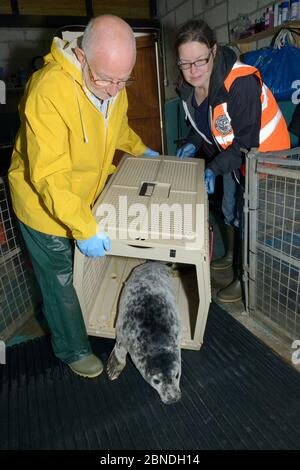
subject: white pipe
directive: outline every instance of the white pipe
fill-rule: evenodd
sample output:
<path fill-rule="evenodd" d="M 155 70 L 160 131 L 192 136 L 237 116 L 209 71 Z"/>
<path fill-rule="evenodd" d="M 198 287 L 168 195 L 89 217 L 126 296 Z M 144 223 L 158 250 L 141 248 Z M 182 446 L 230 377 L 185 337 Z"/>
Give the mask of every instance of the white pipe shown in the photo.
<path fill-rule="evenodd" d="M 156 63 L 157 83 L 158 93 L 159 105 L 160 125 L 161 140 L 162 146 L 162 154 L 165 155 L 165 146 L 163 128 L 162 103 L 161 100 L 160 75 L 159 63 L 158 48 L 158 44 L 156 40 L 155 43 L 155 47 Z"/>

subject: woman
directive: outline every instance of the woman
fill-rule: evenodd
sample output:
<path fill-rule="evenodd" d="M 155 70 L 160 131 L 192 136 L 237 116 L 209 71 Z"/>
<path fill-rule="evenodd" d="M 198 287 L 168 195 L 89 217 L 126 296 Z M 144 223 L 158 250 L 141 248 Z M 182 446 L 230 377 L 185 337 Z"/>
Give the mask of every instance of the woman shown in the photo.
<path fill-rule="evenodd" d="M 241 278 L 241 254 L 234 260 L 235 255 L 241 253 L 239 197 L 242 176 L 240 169 L 243 162 L 243 154 L 240 148 L 247 149 L 255 147 L 262 151 L 280 150 L 290 148 L 289 134 L 282 114 L 272 94 L 262 81 L 260 74 L 256 68 L 244 64 L 238 60 L 234 51 L 228 47 L 218 45 L 213 30 L 203 20 L 189 20 L 177 30 L 175 45 L 177 57 L 177 66 L 182 73 L 176 90 L 182 101 L 185 112 L 192 128 L 184 144 L 176 154 L 181 158 L 199 156 L 206 158 L 205 183 L 209 194 L 214 193 L 216 176 L 223 175 L 223 191 L 222 210 L 225 220 L 228 243 L 225 256 L 212 262 L 212 269 L 223 270 L 233 265 L 235 269 L 235 276 L 233 282 L 218 293 L 219 301 L 232 302 L 242 299 Z"/>

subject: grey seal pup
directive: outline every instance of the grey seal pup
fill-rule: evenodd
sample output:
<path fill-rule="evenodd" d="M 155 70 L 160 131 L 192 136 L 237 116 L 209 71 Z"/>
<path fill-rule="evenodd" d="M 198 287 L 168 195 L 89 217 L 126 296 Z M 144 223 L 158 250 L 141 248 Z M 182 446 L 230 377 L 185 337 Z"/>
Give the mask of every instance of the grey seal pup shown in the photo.
<path fill-rule="evenodd" d="M 181 320 L 171 283 L 170 268 L 161 262 L 147 262 L 134 268 L 123 288 L 120 298 L 118 316 L 116 326 L 116 344 L 109 358 L 107 366 L 108 377 L 112 380 L 117 379 L 126 364 L 126 356 L 128 352 L 134 364 L 146 381 L 158 392 L 163 403 L 170 404 L 178 401 L 181 397 L 179 382 L 181 374 Z"/>

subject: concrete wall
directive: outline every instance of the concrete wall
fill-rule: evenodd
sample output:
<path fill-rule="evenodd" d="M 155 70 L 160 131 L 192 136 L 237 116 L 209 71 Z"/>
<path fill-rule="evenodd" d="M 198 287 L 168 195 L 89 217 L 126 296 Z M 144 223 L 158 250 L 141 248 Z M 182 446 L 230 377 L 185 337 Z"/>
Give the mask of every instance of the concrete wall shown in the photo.
<path fill-rule="evenodd" d="M 0 28 L 0 66 L 3 70 L 2 73 L 5 80 L 9 82 L 13 75 L 19 76 L 21 70 L 26 72 L 27 75 L 32 73 L 32 60 L 35 56 L 44 55 L 50 51 L 50 48 L 54 31 L 44 28 L 16 28 L 10 27 L 8 28 Z"/>
<path fill-rule="evenodd" d="M 251 22 L 260 17 L 268 6 L 271 6 L 273 2 L 266 0 L 249 0 L 245 3 L 240 0 L 157 0 L 157 13 L 162 25 L 162 29 L 164 49 L 164 71 L 165 99 L 168 100 L 175 97 L 174 84 L 176 81 L 177 71 L 175 65 L 175 53 L 173 48 L 175 28 L 189 19 L 194 18 L 200 18 L 205 20 L 215 30 L 218 42 L 224 44 L 229 43 L 229 23 L 236 19 L 239 13 L 243 13 L 249 15 Z M 259 42 L 253 46 L 261 47 L 270 43 L 270 37 L 265 40 Z"/>
<path fill-rule="evenodd" d="M 157 0 L 157 14 L 162 26 L 165 55 L 165 95 L 166 99 L 174 98 L 174 83 L 176 75 L 175 60 L 173 49 L 173 34 L 176 27 L 191 18 L 201 18 L 208 22 L 211 27 L 215 29 L 218 41 L 224 44 L 229 41 L 228 32 L 228 23 L 232 21 L 241 13 L 248 14 L 252 21 L 261 16 L 265 9 L 273 3 L 268 0 L 249 0 L 245 3 L 238 0 Z M 33 57 L 45 54 L 49 51 L 54 31 L 46 28 L 0 28 L 0 65 L 3 69 L 3 73 L 5 80 L 15 73 L 18 77 L 20 69 L 25 69 L 29 75 L 32 71 L 31 61 Z M 258 43 L 259 48 L 269 42 L 268 38 L 264 43 Z"/>

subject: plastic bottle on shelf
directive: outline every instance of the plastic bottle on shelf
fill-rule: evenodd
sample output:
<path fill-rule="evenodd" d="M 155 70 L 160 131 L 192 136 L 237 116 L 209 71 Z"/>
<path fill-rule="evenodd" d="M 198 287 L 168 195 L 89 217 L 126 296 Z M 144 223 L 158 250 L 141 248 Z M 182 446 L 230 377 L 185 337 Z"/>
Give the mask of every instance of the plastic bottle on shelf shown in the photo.
<path fill-rule="evenodd" d="M 287 23 L 289 20 L 289 2 L 287 1 L 283 2 L 282 2 L 281 6 L 282 22 L 283 23 Z"/>
<path fill-rule="evenodd" d="M 280 2 L 278 5 L 278 13 L 277 26 L 282 24 L 282 5 Z"/>
<path fill-rule="evenodd" d="M 297 20 L 298 12 L 299 0 L 291 0 L 290 9 L 290 21 L 294 21 Z"/>
<path fill-rule="evenodd" d="M 268 7 L 265 13 L 265 29 L 268 29 L 270 27 L 269 14 L 269 9 Z"/>
<path fill-rule="evenodd" d="M 270 8 L 269 6 L 269 27 L 272 28 L 274 27 L 274 10 L 272 5 Z"/>
<path fill-rule="evenodd" d="M 278 24 L 279 16 L 279 12 L 280 2 L 276 2 L 278 3 L 274 3 L 273 10 L 274 23 L 274 27 L 276 27 Z"/>
<path fill-rule="evenodd" d="M 268 7 L 266 11 L 265 18 L 265 27 L 266 29 L 270 28 L 274 26 L 274 16 L 273 7 Z"/>
<path fill-rule="evenodd" d="M 260 19 L 260 31 L 264 31 L 266 27 L 265 24 L 265 13 L 263 13 L 262 17 Z"/>

